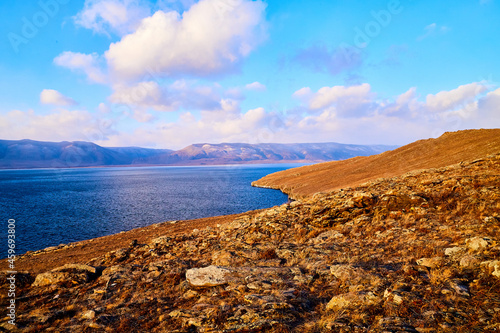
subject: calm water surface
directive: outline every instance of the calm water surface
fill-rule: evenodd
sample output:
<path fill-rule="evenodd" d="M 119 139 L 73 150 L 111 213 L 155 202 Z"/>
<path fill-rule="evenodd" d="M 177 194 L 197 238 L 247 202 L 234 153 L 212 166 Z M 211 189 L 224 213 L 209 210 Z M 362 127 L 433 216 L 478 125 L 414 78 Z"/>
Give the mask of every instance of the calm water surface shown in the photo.
<path fill-rule="evenodd" d="M 7 257 L 7 219 L 16 219 L 16 253 L 20 254 L 30 250 L 36 250 L 51 246 L 112 234 L 165 221 L 197 218 L 237 213 L 281 204 L 287 202 L 287 196 L 279 191 L 250 187 L 251 182 L 271 173 L 299 165 L 281 165 L 205 166 L 197 167 L 158 167 L 15 170 L 0 170 L 0 214 L 4 229 L 2 233 L 4 248 L 0 253 L 2 258 Z"/>

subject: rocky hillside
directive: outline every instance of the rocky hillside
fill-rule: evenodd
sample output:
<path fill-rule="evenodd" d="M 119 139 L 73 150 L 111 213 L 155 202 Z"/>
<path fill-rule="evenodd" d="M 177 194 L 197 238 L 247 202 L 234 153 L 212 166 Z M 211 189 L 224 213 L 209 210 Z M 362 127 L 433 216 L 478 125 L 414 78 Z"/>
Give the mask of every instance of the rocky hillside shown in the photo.
<path fill-rule="evenodd" d="M 180 234 L 167 234 L 146 242 L 130 241 L 128 246 L 102 254 L 85 262 L 78 261 L 39 273 L 18 272 L 16 276 L 17 327 L 10 326 L 8 316 L 0 320 L 0 329 L 24 332 L 368 332 L 492 332 L 500 331 L 500 153 L 445 167 L 416 171 L 306 198 L 256 213 L 240 216 L 227 223 Z M 0 307 L 6 309 L 8 302 L 6 276 L 1 276 Z M 21 260 L 36 262 L 38 257 L 66 247 L 26 254 Z"/>
<path fill-rule="evenodd" d="M 265 187 L 279 189 L 295 198 L 308 196 L 318 192 L 326 192 L 361 183 L 383 177 L 393 177 L 413 170 L 429 168 L 437 168 L 465 161 L 483 157 L 500 151 L 500 129 L 483 129 L 479 130 L 469 130 L 447 133 L 436 139 L 421 140 L 388 152 L 368 157 L 360 157 L 342 161 L 329 162 L 287 170 L 269 175 L 253 183 L 254 186 Z"/>
<path fill-rule="evenodd" d="M 120 147 L 116 148 L 102 147 L 90 142 L 44 142 L 29 140 L 10 141 L 6 140 L 0 140 L 0 168 L 61 168 L 99 166 L 154 165 L 204 165 L 254 163 L 312 162 L 338 160 L 359 156 L 367 156 L 380 153 L 396 147 L 391 146 L 375 145 L 362 146 L 333 143 L 293 144 L 246 144 L 234 143 L 212 144 L 195 144 L 177 151 L 166 149 L 151 149 L 135 147 Z"/>

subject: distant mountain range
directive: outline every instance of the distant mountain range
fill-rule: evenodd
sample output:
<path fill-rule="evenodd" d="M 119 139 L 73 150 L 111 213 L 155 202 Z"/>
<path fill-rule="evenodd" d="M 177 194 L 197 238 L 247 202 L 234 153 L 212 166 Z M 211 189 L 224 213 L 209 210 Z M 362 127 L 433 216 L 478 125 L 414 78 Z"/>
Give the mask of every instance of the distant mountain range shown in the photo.
<path fill-rule="evenodd" d="M 194 144 L 177 151 L 166 149 L 151 149 L 135 147 L 124 147 L 114 148 L 104 147 L 88 142 L 45 142 L 29 140 L 0 140 L 0 168 L 6 169 L 33 168 L 56 168 L 102 166 L 116 166 L 175 165 L 205 165 L 228 164 L 261 163 L 314 162 L 341 160 L 357 156 L 367 156 L 376 154 L 396 148 L 396 146 L 374 145 L 354 145 L 334 143 L 267 144 L 249 144 L 233 143 L 211 144 Z"/>

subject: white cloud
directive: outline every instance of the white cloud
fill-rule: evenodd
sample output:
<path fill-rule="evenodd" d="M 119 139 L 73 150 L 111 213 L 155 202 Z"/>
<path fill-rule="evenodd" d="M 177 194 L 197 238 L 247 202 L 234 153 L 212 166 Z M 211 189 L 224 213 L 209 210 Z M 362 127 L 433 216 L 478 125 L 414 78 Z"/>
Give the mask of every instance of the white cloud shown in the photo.
<path fill-rule="evenodd" d="M 206 142 L 214 143 L 227 142 L 259 143 L 272 142 L 337 142 L 367 144 L 405 144 L 422 138 L 435 137 L 446 131 L 483 127 L 500 127 L 500 89 L 488 92 L 476 93 L 485 90 L 477 83 L 470 83 L 449 91 L 443 91 L 434 95 L 434 104 L 421 100 L 415 86 L 391 99 L 380 99 L 365 86 L 327 88 L 322 91 L 329 102 L 322 102 L 323 108 L 312 110 L 311 101 L 320 95 L 321 88 L 315 93 L 308 88 L 302 89 L 295 94 L 305 101 L 305 105 L 279 113 L 271 112 L 260 107 L 249 110 L 241 110 L 240 101 L 222 95 L 217 101 L 217 107 L 201 111 L 184 109 L 176 120 L 166 113 L 156 113 L 158 120 L 151 122 L 152 115 L 138 107 L 127 107 L 126 123 L 119 133 L 113 125 L 122 120 L 116 111 L 104 104 L 98 106 L 98 112 L 60 110 L 47 115 L 38 115 L 31 111 L 12 111 L 0 117 L 0 131 L 5 138 L 14 139 L 29 138 L 37 140 L 59 141 L 64 140 L 80 140 L 93 141 L 104 146 L 137 146 L 171 148 L 182 148 L 190 144 Z M 197 87 L 185 81 L 178 81 L 168 86 L 168 91 L 190 91 L 195 88 L 211 90 L 218 87 Z M 358 106 L 358 116 L 352 117 L 352 99 L 361 98 L 364 102 Z M 143 101 L 154 100 L 154 92 Z M 115 120 L 103 121 L 102 117 L 110 117 Z M 164 90 L 158 87 L 162 95 Z"/>
<path fill-rule="evenodd" d="M 221 94 L 217 86 L 201 86 L 197 85 L 193 82 L 188 82 L 184 80 L 178 80 L 167 86 L 160 86 L 159 82 L 151 81 L 144 81 L 132 86 L 120 85 L 115 85 L 115 91 L 109 98 L 112 103 L 128 105 L 143 109 L 150 108 L 159 111 L 176 111 L 180 109 L 211 110 L 220 107 Z"/>
<path fill-rule="evenodd" d="M 174 122 L 159 121 L 138 127 L 134 132 L 123 132 L 112 135 L 102 143 L 111 146 L 136 145 L 154 147 L 160 144 L 164 147 L 179 149 L 193 143 L 200 143 L 207 142 L 211 143 L 232 142 L 254 143 L 263 142 L 262 133 L 266 134 L 273 116 L 261 108 L 252 109 L 241 113 L 238 102 L 233 100 L 222 100 L 220 109 L 209 111 L 203 111 L 197 117 L 190 112 L 183 112 L 180 116 L 178 121 Z"/>
<path fill-rule="evenodd" d="M 312 92 L 309 87 L 301 88 L 293 94 L 293 97 L 297 98 L 305 102 L 309 111 L 318 111 L 331 107 L 338 114 L 349 116 L 359 116 L 371 111 L 372 108 L 370 104 L 373 102 L 374 95 L 371 91 L 371 86 L 365 82 L 364 84 L 352 86 L 337 86 L 320 88 L 317 92 Z"/>
<path fill-rule="evenodd" d="M 89 81 L 99 83 L 106 83 L 107 80 L 106 77 L 102 71 L 99 66 L 99 57 L 96 53 L 88 54 L 79 53 L 68 51 L 61 54 L 54 59 L 54 63 L 59 66 L 67 68 L 78 72 L 82 72 L 87 75 Z"/>
<path fill-rule="evenodd" d="M 427 25 L 424 29 L 424 34 L 423 34 L 416 38 L 418 39 L 416 40 L 421 41 L 431 36 L 438 34 L 442 34 L 446 33 L 451 30 L 450 29 L 449 27 L 445 26 L 440 26 L 435 23 L 434 23 Z"/>
<path fill-rule="evenodd" d="M 360 104 L 363 104 L 370 100 L 371 88 L 369 84 L 365 83 L 360 85 L 348 87 L 342 86 L 324 87 L 318 90 L 318 91 L 309 102 L 309 106 L 313 109 L 319 109 L 343 102 L 345 104 L 352 104 L 356 106 Z"/>
<path fill-rule="evenodd" d="M 219 0 L 201 0 L 181 15 L 174 11 L 169 12 L 157 11 L 154 15 L 143 20 L 135 32 L 124 37 L 118 42 L 110 45 L 109 50 L 105 54 L 110 69 L 117 79 L 136 80 L 152 72 L 156 75 L 169 76 L 181 74 L 200 76 L 218 74 L 232 70 L 240 60 L 249 54 L 263 38 L 264 11 L 266 7 L 263 1 L 234 0 L 227 2 Z"/>
<path fill-rule="evenodd" d="M 266 86 L 265 85 L 261 83 L 256 81 L 256 82 L 251 83 L 246 85 L 245 88 L 249 90 L 264 91 L 266 90 Z"/>
<path fill-rule="evenodd" d="M 104 122 L 87 111 L 77 110 L 72 111 L 66 110 L 58 110 L 46 115 L 37 114 L 32 110 L 27 111 L 13 110 L 4 114 L 0 114 L 0 131 L 3 137 L 15 140 L 30 138 L 34 140 L 55 141 L 70 141 L 77 140 L 88 141 L 103 140 L 107 139 L 107 135 L 114 133 L 109 123 Z"/>
<path fill-rule="evenodd" d="M 137 0 L 85 0 L 84 9 L 74 17 L 75 23 L 85 28 L 90 29 L 97 33 L 108 34 L 111 32 L 123 35 L 133 32 L 137 27 L 142 19 L 150 15 L 150 10 L 148 4 L 143 1 Z"/>
<path fill-rule="evenodd" d="M 298 98 L 300 99 L 305 98 L 312 96 L 312 92 L 310 88 L 308 87 L 304 87 L 300 89 L 293 93 L 293 97 Z"/>
<path fill-rule="evenodd" d="M 48 104 L 62 106 L 66 106 L 77 105 L 76 101 L 71 98 L 64 95 L 58 91 L 56 90 L 48 89 L 44 89 L 40 94 L 40 103 L 44 104 Z"/>
<path fill-rule="evenodd" d="M 434 95 L 431 94 L 427 95 L 426 102 L 427 107 L 431 110 L 436 111 L 440 111 L 452 109 L 462 104 L 467 103 L 475 99 L 479 95 L 488 90 L 487 86 L 481 83 L 476 82 L 471 84 L 462 85 L 457 88 L 450 91 L 442 91 Z"/>
<path fill-rule="evenodd" d="M 408 91 L 398 96 L 396 100 L 397 104 L 406 104 L 415 99 L 416 97 L 416 87 L 411 87 Z"/>

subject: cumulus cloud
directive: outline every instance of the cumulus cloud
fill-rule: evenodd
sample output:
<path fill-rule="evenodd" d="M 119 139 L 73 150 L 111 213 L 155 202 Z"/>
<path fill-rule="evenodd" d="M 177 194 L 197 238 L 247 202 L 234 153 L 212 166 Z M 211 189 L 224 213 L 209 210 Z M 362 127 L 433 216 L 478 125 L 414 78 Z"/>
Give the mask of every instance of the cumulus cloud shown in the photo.
<path fill-rule="evenodd" d="M 392 98 L 383 99 L 376 95 L 367 84 L 349 87 L 340 86 L 326 87 L 314 91 L 306 87 L 295 92 L 294 96 L 305 104 L 279 113 L 269 111 L 262 106 L 242 111 L 239 100 L 221 96 L 215 108 L 200 111 L 183 109 L 176 121 L 160 113 L 156 122 L 149 122 L 151 115 L 136 108 L 129 108 L 126 117 L 132 117 L 141 123 L 128 119 L 126 130 L 116 130 L 113 121 L 103 122 L 100 117 L 118 118 L 113 110 L 115 106 L 99 105 L 99 113 L 60 110 L 47 115 L 37 115 L 32 111 L 12 111 L 0 117 L 0 130 L 5 138 L 20 139 L 20 135 L 39 140 L 57 141 L 64 140 L 85 140 L 108 146 L 126 146 L 133 145 L 149 147 L 181 148 L 193 143 L 208 142 L 214 143 L 227 142 L 259 143 L 272 142 L 337 142 L 367 144 L 405 144 L 419 139 L 439 136 L 445 131 L 454 131 L 462 129 L 484 127 L 500 127 L 500 89 L 487 92 L 476 82 L 447 91 L 442 91 L 429 98 L 419 96 L 417 88 L 413 87 Z M 170 91 L 189 86 L 186 82 L 178 81 L 169 86 Z M 354 105 L 357 117 L 351 116 Z M 154 101 L 155 93 L 148 97 Z M 158 86 L 159 94 L 163 93 L 162 88 Z"/>
<path fill-rule="evenodd" d="M 220 102 L 222 95 L 219 88 L 215 86 L 201 86 L 185 80 L 178 80 L 167 86 L 161 86 L 157 81 L 144 81 L 132 86 L 122 85 L 115 86 L 115 91 L 109 98 L 112 103 L 124 104 L 144 109 L 149 108 L 159 111 L 176 111 L 180 109 L 211 110 L 220 107 Z"/>
<path fill-rule="evenodd" d="M 226 3 L 219 0 L 201 0 L 186 11 L 182 15 L 175 11 L 165 12 L 160 10 L 150 17 L 143 19 L 135 32 L 124 37 L 118 42 L 110 45 L 109 50 L 105 54 L 109 67 L 113 74 L 120 79 L 134 80 L 148 74 L 152 71 L 158 75 L 169 76 L 184 74 L 199 76 L 218 74 L 232 70 L 240 60 L 249 54 L 263 38 L 264 13 L 266 6 L 262 1 L 233 0 Z"/>
<path fill-rule="evenodd" d="M 77 14 L 74 18 L 76 24 L 85 28 L 90 29 L 97 33 L 105 34 L 109 35 L 109 31 L 120 35 L 124 35 L 133 32 L 137 27 L 142 19 L 150 15 L 150 10 L 147 2 L 138 0 L 86 0 L 82 11 Z"/>
<path fill-rule="evenodd" d="M 265 85 L 261 83 L 256 81 L 256 82 L 251 83 L 246 85 L 245 87 L 247 90 L 264 91 L 266 90 L 266 86 Z"/>
<path fill-rule="evenodd" d="M 267 112 L 261 107 L 242 112 L 237 101 L 231 100 L 222 100 L 219 109 L 210 111 L 202 111 L 199 115 L 195 115 L 191 112 L 183 112 L 180 116 L 178 121 L 174 122 L 159 121 L 141 126 L 131 133 L 117 133 L 109 137 L 104 144 L 111 145 L 136 145 L 153 147 L 162 142 L 164 147 L 179 149 L 193 143 L 211 142 L 209 143 L 232 142 L 255 143 L 266 142 L 264 136 L 268 134 L 269 125 L 272 121 L 273 115 Z"/>
<path fill-rule="evenodd" d="M 37 114 L 32 110 L 27 111 L 13 110 L 4 114 L 0 114 L 0 131 L 4 137 L 15 140 L 28 138 L 36 140 L 55 141 L 70 141 L 77 140 L 88 141 L 103 140 L 107 139 L 107 135 L 114 133 L 110 124 L 103 121 L 87 111 L 79 110 L 58 110 L 46 115 Z"/>
<path fill-rule="evenodd" d="M 371 86 L 364 82 L 363 84 L 354 86 L 337 86 L 320 88 L 317 92 L 312 92 L 309 87 L 302 88 L 294 93 L 293 96 L 302 100 L 305 102 L 310 110 L 319 110 L 331 107 L 338 113 L 350 116 L 361 115 L 371 110 L 371 105 L 374 95 L 371 91 Z"/>
<path fill-rule="evenodd" d="M 497 108 L 500 103 L 500 89 L 485 93 L 490 87 L 481 82 L 463 85 L 448 91 L 442 91 L 421 100 L 416 87 L 412 87 L 391 99 L 382 99 L 370 91 L 369 85 L 324 87 L 315 92 L 306 86 L 292 95 L 303 102 L 302 108 L 296 109 L 293 116 L 289 114 L 284 122 L 288 126 L 277 136 L 283 141 L 293 142 L 292 137 L 299 141 L 332 141 L 363 144 L 370 143 L 405 144 L 419 139 L 438 136 L 447 131 L 484 127 L 488 128 L 500 126 L 500 113 Z M 352 107 L 357 104 L 356 116 L 352 118 Z"/>
<path fill-rule="evenodd" d="M 58 91 L 56 90 L 48 89 L 44 89 L 40 94 L 40 103 L 45 104 L 55 105 L 62 106 L 68 106 L 77 105 L 76 101 L 71 98 L 64 95 Z"/>
<path fill-rule="evenodd" d="M 299 50 L 294 58 L 296 62 L 317 72 L 329 73 L 333 75 L 336 75 L 342 72 L 347 71 L 346 72 L 354 70 L 362 65 L 362 55 L 359 49 L 351 46 L 342 46 L 330 51 L 325 45 L 315 45 L 310 47 Z"/>
<path fill-rule="evenodd" d="M 54 63 L 59 66 L 67 68 L 74 71 L 84 73 L 91 82 L 100 83 L 106 83 L 107 79 L 105 75 L 100 68 L 99 63 L 99 55 L 95 53 L 89 54 L 78 53 L 69 51 L 65 51 L 54 59 Z"/>
<path fill-rule="evenodd" d="M 435 95 L 431 94 L 427 95 L 426 102 L 427 106 L 432 110 L 438 111 L 443 110 L 452 109 L 462 104 L 469 102 L 473 100 L 479 95 L 489 89 L 487 87 L 484 83 L 475 82 L 470 84 L 462 85 L 457 88 L 450 91 L 443 91 L 436 94 Z"/>

